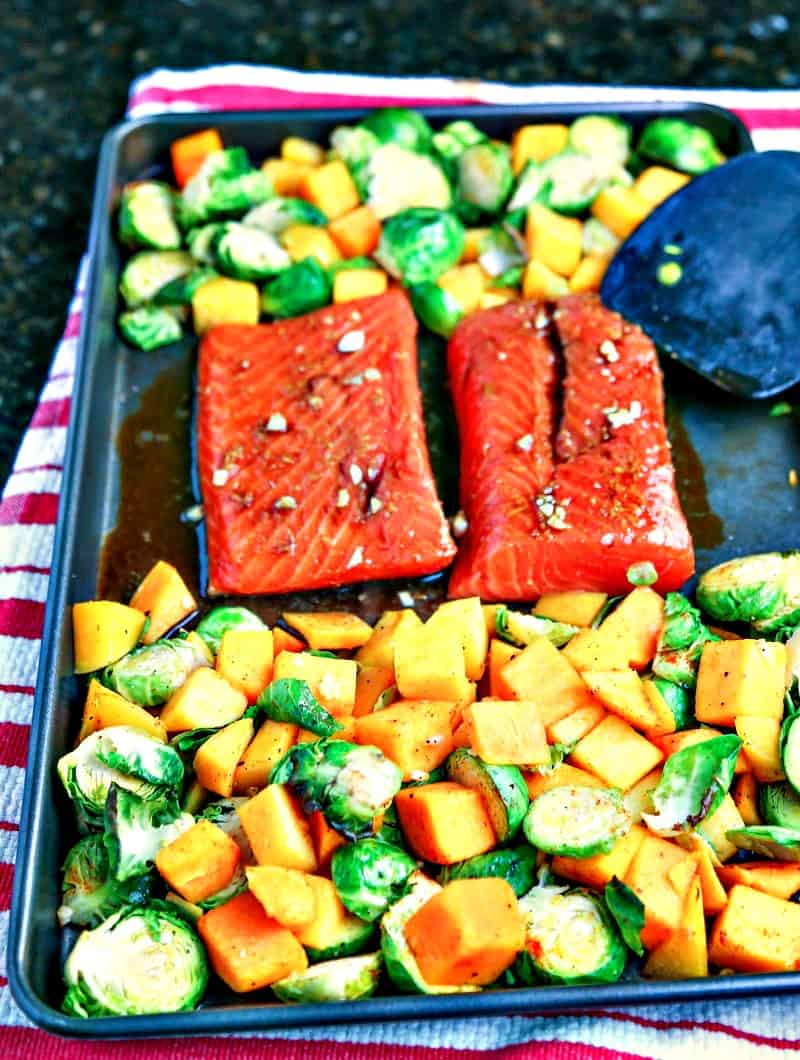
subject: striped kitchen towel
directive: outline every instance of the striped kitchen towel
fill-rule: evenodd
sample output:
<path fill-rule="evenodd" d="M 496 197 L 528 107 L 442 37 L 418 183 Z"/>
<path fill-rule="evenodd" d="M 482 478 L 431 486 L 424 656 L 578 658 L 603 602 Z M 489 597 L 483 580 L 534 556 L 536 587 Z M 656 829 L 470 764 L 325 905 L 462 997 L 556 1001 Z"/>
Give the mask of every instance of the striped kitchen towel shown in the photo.
<path fill-rule="evenodd" d="M 686 1056 L 747 1060 L 800 1051 L 800 1006 L 792 997 L 615 1009 L 579 1015 L 498 1018 L 320 1028 L 214 1040 L 115 1043 L 111 1045 L 61 1041 L 31 1027 L 12 1001 L 6 977 L 5 949 L 30 719 L 68 423 L 86 270 L 84 262 L 52 369 L 0 503 L 0 1057 L 69 1060 L 164 1058 L 305 1060 L 474 1060 L 492 1054 L 512 1060 L 531 1058 L 554 1060 L 677 1060 Z M 127 115 L 137 117 L 166 112 L 440 103 L 575 103 L 702 100 L 735 110 L 749 127 L 758 148 L 800 149 L 800 92 L 762 92 L 546 85 L 533 87 L 427 78 L 405 79 L 299 72 L 268 67 L 229 65 L 193 71 L 157 70 L 135 81 L 131 89 Z"/>

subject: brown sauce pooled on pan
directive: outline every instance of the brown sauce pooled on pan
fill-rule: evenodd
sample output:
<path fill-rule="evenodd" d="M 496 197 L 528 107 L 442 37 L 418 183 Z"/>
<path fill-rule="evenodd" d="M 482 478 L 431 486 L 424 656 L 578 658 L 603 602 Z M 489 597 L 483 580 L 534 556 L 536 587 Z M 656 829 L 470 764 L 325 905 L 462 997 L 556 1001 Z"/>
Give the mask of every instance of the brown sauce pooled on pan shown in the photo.
<path fill-rule="evenodd" d="M 723 524 L 721 520 L 711 509 L 708 497 L 704 470 L 699 456 L 680 417 L 680 409 L 672 402 L 668 402 L 666 409 L 667 428 L 672 448 L 672 457 L 675 470 L 676 486 L 693 541 L 696 549 L 712 549 L 722 544 L 725 539 Z"/>
<path fill-rule="evenodd" d="M 197 535 L 194 526 L 181 521 L 181 513 L 194 504 L 191 486 L 191 389 L 187 365 L 178 365 L 163 372 L 141 396 L 140 407 L 123 421 L 116 442 L 120 465 L 119 502 L 116 527 L 107 535 L 102 551 L 97 590 L 98 598 L 127 601 L 143 577 L 156 561 L 163 558 L 175 565 L 193 592 L 197 592 L 199 579 Z"/>

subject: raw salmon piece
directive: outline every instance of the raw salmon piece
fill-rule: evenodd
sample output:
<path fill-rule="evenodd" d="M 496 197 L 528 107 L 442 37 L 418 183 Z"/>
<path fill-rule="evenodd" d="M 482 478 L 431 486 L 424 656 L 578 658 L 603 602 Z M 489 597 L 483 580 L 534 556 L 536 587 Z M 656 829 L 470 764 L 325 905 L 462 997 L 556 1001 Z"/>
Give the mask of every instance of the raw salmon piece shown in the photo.
<path fill-rule="evenodd" d="M 456 552 L 436 492 L 426 446 L 417 378 L 416 322 L 404 293 L 397 291 L 328 308 L 294 319 L 258 326 L 230 325 L 211 330 L 200 346 L 198 394 L 198 458 L 205 513 L 210 593 L 265 594 L 333 586 L 372 579 L 422 575 L 445 568 Z"/>
<path fill-rule="evenodd" d="M 453 334 L 448 357 L 462 443 L 462 504 L 470 524 L 449 583 L 450 596 L 481 595 L 484 599 L 528 600 L 550 591 L 578 588 L 618 593 L 629 590 L 626 574 L 630 564 L 650 559 L 658 573 L 657 590 L 677 589 L 694 571 L 692 541 L 677 498 L 664 418 L 661 374 L 653 344 L 640 330 L 602 306 L 595 296 L 573 295 L 560 300 L 555 322 L 564 357 L 563 410 L 557 429 L 557 359 L 546 331 L 535 327 L 546 320 L 541 304 L 513 303 L 469 317 Z M 486 340 L 495 332 L 494 347 Z"/>

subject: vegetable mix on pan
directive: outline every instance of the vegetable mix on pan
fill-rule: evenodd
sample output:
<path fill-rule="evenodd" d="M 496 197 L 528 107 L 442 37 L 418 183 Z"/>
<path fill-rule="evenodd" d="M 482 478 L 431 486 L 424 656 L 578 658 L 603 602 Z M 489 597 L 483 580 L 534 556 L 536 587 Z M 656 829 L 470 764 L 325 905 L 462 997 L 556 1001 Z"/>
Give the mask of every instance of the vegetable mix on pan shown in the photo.
<path fill-rule="evenodd" d="M 567 124 L 529 124 L 516 129 L 510 143 L 494 140 L 468 120 L 455 120 L 435 131 L 420 113 L 398 106 L 372 112 L 360 124 L 335 127 L 326 146 L 289 135 L 280 146 L 280 154 L 256 166 L 241 146 L 224 146 L 216 130 L 206 130 L 173 142 L 170 155 L 177 189 L 158 179 L 133 183 L 123 189 L 119 215 L 119 239 L 132 252 L 119 284 L 124 308 L 119 319 L 120 332 L 129 344 L 148 351 L 178 340 L 190 315 L 197 335 L 215 325 L 296 316 L 320 307 L 383 293 L 391 283 L 407 288 L 416 314 L 428 329 L 447 338 L 464 315 L 522 297 L 554 299 L 565 293 L 597 290 L 615 248 L 657 205 L 695 176 L 725 161 L 709 132 L 673 117 L 650 121 L 635 141 L 631 126 L 614 116 L 588 115 Z"/>
<path fill-rule="evenodd" d="M 702 575 L 695 604 L 681 593 L 656 594 L 640 562 L 630 567 L 631 592 L 615 598 L 579 590 L 546 594 L 532 611 L 468 598 L 448 601 L 424 622 L 412 608 L 385 612 L 374 625 L 344 612 L 286 612 L 273 628 L 244 606 L 207 609 L 190 633 L 198 607 L 177 571 L 162 561 L 149 574 L 128 604 L 93 600 L 73 607 L 76 669 L 90 678 L 77 746 L 58 763 L 58 775 L 75 811 L 77 834 L 63 864 L 61 926 L 80 931 L 65 964 L 65 1012 L 84 1017 L 186 1010 L 201 1004 L 211 974 L 237 994 L 268 988 L 284 1003 L 359 999 L 376 992 L 460 992 L 492 987 L 614 982 L 627 968 L 646 977 L 685 979 L 728 972 L 791 971 L 800 965 L 800 830 L 800 699 L 794 553 L 732 560 Z"/>

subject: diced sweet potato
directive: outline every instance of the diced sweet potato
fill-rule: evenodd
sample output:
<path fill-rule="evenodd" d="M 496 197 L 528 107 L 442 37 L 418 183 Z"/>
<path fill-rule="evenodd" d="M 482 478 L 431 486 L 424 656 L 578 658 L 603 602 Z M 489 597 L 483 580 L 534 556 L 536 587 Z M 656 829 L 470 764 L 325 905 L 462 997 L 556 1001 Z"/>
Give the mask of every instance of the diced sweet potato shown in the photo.
<path fill-rule="evenodd" d="M 595 774 L 612 786 L 627 790 L 662 761 L 662 752 L 623 720 L 615 715 L 610 715 L 583 738 L 574 749 L 570 757 L 572 763 Z"/>
<path fill-rule="evenodd" d="M 484 700 L 472 704 L 465 708 L 462 715 L 471 747 L 487 763 L 520 765 L 529 767 L 550 762 L 550 753 L 543 724 L 535 704 L 529 702 Z"/>
<path fill-rule="evenodd" d="M 156 868 L 172 889 L 188 902 L 197 903 L 222 890 L 230 884 L 241 856 L 238 844 L 224 831 L 209 821 L 202 819 L 185 832 L 159 850 L 155 860 Z"/>
<path fill-rule="evenodd" d="M 532 800 L 554 787 L 575 786 L 603 787 L 604 783 L 601 779 L 586 771 L 563 762 L 552 771 L 539 773 L 535 772 L 525 772 L 524 775 L 530 799 Z"/>
<path fill-rule="evenodd" d="M 311 839 L 308 822 L 300 807 L 285 785 L 271 784 L 241 806 L 239 810 L 239 818 L 252 847 L 257 863 L 261 865 L 275 865 L 312 872 L 316 869 L 316 857 Z"/>
<path fill-rule="evenodd" d="M 607 633 L 622 638 L 627 645 L 628 665 L 637 670 L 643 670 L 649 665 L 655 655 L 664 622 L 664 601 L 660 595 L 648 587 L 638 587 L 628 594 L 615 610 L 602 622 L 599 628 Z"/>
<path fill-rule="evenodd" d="M 254 283 L 223 277 L 218 277 L 205 283 L 196 290 L 192 298 L 192 310 L 195 333 L 200 337 L 213 327 L 225 324 L 257 324 L 260 316 L 260 297 L 258 288 Z"/>
<path fill-rule="evenodd" d="M 169 563 L 159 560 L 151 569 L 139 585 L 130 601 L 130 606 L 149 615 L 150 623 L 142 638 L 144 643 L 153 643 L 195 611 L 197 607 L 197 603 L 177 570 Z"/>
<path fill-rule="evenodd" d="M 486 985 L 493 982 L 508 968 L 525 943 L 525 924 L 512 888 L 505 880 L 497 878 L 456 880 L 448 883 L 411 917 L 405 927 L 406 939 L 426 982 L 437 985 Z"/>
<path fill-rule="evenodd" d="M 127 700 L 116 692 L 104 686 L 93 677 L 90 681 L 84 708 L 81 728 L 79 735 L 79 742 L 95 731 L 117 725 L 131 726 L 141 730 L 156 739 L 166 742 L 167 734 L 162 722 L 144 708 Z"/>
<path fill-rule="evenodd" d="M 439 605 L 437 609 L 424 626 L 429 631 L 449 630 L 460 642 L 464 653 L 465 668 L 467 677 L 470 681 L 477 681 L 481 678 L 486 664 L 488 649 L 488 635 L 479 597 L 472 597 L 447 601 Z"/>
<path fill-rule="evenodd" d="M 409 608 L 398 611 L 385 611 L 373 628 L 371 637 L 363 647 L 358 650 L 355 657 L 359 664 L 394 668 L 394 647 L 396 638 L 409 628 L 422 626 L 422 622 L 416 612 Z"/>
<path fill-rule="evenodd" d="M 791 899 L 800 889 L 800 864 L 796 863 L 767 861 L 752 861 L 746 863 L 720 866 L 716 871 L 720 881 L 725 888 L 730 889 L 739 884 L 743 885 L 787 901 Z"/>
<path fill-rule="evenodd" d="M 219 730 L 199 747 L 194 758 L 194 769 L 198 782 L 206 789 L 224 797 L 232 796 L 236 770 L 245 750 L 252 740 L 254 731 L 254 723 L 252 718 L 241 718 Z"/>
<path fill-rule="evenodd" d="M 638 847 L 623 878 L 625 883 L 635 892 L 645 906 L 645 926 L 642 932 L 642 942 L 646 949 L 654 949 L 667 939 L 678 927 L 681 921 L 685 897 L 697 867 L 692 856 L 673 843 L 653 835 L 646 835 Z M 686 874 L 681 877 L 683 888 L 676 888 L 674 875 L 671 879 L 669 873 L 682 862 L 688 862 Z"/>
<path fill-rule="evenodd" d="M 197 929 L 206 947 L 214 971 L 233 990 L 240 993 L 260 989 L 291 974 L 304 971 L 309 964 L 302 945 L 289 930 L 267 916 L 258 900 L 248 892 L 244 892 L 230 901 L 207 912 L 197 921 Z"/>
<path fill-rule="evenodd" d="M 541 261 L 536 259 L 530 259 L 525 267 L 522 279 L 522 293 L 524 298 L 531 300 L 537 299 L 554 300 L 569 293 L 569 285 L 566 279 Z"/>
<path fill-rule="evenodd" d="M 687 175 L 661 166 L 649 166 L 640 173 L 633 185 L 633 189 L 645 200 L 655 206 L 687 184 L 691 178 Z"/>
<path fill-rule="evenodd" d="M 562 151 L 567 145 L 570 131 L 565 124 L 537 124 L 522 126 L 513 133 L 511 145 L 513 172 L 518 176 L 528 161 L 540 163 Z"/>
<path fill-rule="evenodd" d="M 275 660 L 273 679 L 294 678 L 306 681 L 314 697 L 335 717 L 343 717 L 351 714 L 355 703 L 357 664 L 352 660 L 314 656 L 307 652 L 282 652 Z"/>
<path fill-rule="evenodd" d="M 533 613 L 550 619 L 584 628 L 589 627 L 605 604 L 608 598 L 606 593 L 578 590 L 545 593 L 540 597 L 533 609 Z M 615 668 L 606 665 L 604 669 Z"/>
<path fill-rule="evenodd" d="M 624 671 L 628 669 L 628 645 L 624 639 L 607 631 L 599 629 L 581 629 L 561 651 L 564 656 L 579 673 L 586 671 Z"/>
<path fill-rule="evenodd" d="M 298 870 L 268 865 L 270 866 L 248 866 L 245 870 L 249 889 L 258 900 L 267 915 L 282 925 L 293 930 L 307 926 L 315 917 L 315 892 L 307 874 Z"/>
<path fill-rule="evenodd" d="M 403 701 L 358 719 L 356 723 L 355 738 L 358 743 L 376 746 L 403 771 L 404 780 L 419 779 L 440 765 L 453 749 L 452 735 L 455 704 L 448 701 Z"/>
<path fill-rule="evenodd" d="M 332 299 L 334 304 L 341 304 L 358 299 L 377 296 L 386 292 L 389 282 L 388 274 L 384 270 L 377 268 L 339 268 L 334 277 Z"/>
<path fill-rule="evenodd" d="M 230 629 L 223 634 L 215 664 L 218 672 L 235 688 L 242 692 L 247 698 L 248 703 L 254 703 L 260 694 L 271 681 L 273 668 L 273 634 L 271 629 L 244 630 L 240 629 Z"/>
<path fill-rule="evenodd" d="M 553 872 L 567 879 L 600 889 L 604 887 L 615 875 L 619 880 L 624 878 L 637 851 L 649 833 L 643 825 L 635 824 L 628 833 L 619 839 L 608 853 L 595 855 L 585 858 L 575 858 L 560 856 L 554 857 L 552 862 Z"/>
<path fill-rule="evenodd" d="M 786 660 L 786 649 L 783 643 L 747 639 L 711 642 L 704 646 L 699 668 L 696 693 L 695 712 L 698 721 L 733 728 L 739 714 L 777 719 L 782 718 Z"/>
<path fill-rule="evenodd" d="M 708 956 L 706 944 L 706 927 L 700 880 L 694 877 L 689 885 L 680 922 L 674 932 L 649 955 L 643 970 L 645 976 L 663 979 L 683 979 L 704 977 L 708 975 Z"/>
<path fill-rule="evenodd" d="M 138 642 L 146 621 L 146 615 L 135 608 L 111 601 L 88 601 L 73 605 L 72 614 L 74 645 L 74 669 L 77 674 L 93 672 L 115 662 L 134 648 Z"/>
<path fill-rule="evenodd" d="M 548 724 L 582 707 L 596 702 L 585 683 L 566 657 L 545 637 L 535 637 L 532 642 L 502 668 L 502 679 L 517 700 L 528 700 L 549 711 L 544 723 Z"/>
<path fill-rule="evenodd" d="M 348 612 L 332 611 L 319 611 L 315 612 L 283 612 L 282 617 L 288 625 L 297 630 L 305 639 L 310 649 L 331 651 L 348 650 L 361 647 L 370 639 L 373 631 L 371 626 L 358 616 Z"/>
<path fill-rule="evenodd" d="M 247 698 L 242 692 L 235 688 L 214 670 L 208 667 L 200 667 L 191 673 L 185 682 L 170 698 L 161 711 L 160 719 L 169 733 L 188 731 L 195 728 L 218 728 L 240 719 L 247 708 Z"/>
<path fill-rule="evenodd" d="M 749 887 L 738 884 L 731 889 L 726 907 L 713 924 L 708 952 L 711 963 L 742 972 L 772 972 L 797 970 L 800 965 L 800 906 Z"/>
<path fill-rule="evenodd" d="M 235 770 L 233 782 L 234 793 L 239 795 L 252 794 L 267 786 L 272 768 L 297 740 L 298 728 L 295 724 L 279 722 L 269 719 L 265 719 L 242 755 Z"/>
<path fill-rule="evenodd" d="M 591 208 L 592 215 L 602 222 L 620 239 L 626 239 L 630 234 L 654 208 L 654 204 L 646 199 L 631 187 L 625 187 L 618 185 L 610 185 L 595 198 Z"/>
<path fill-rule="evenodd" d="M 478 791 L 450 782 L 438 782 L 419 787 L 402 789 L 395 798 L 395 805 L 403 832 L 408 843 L 417 856 L 437 864 L 451 864 L 487 851 L 495 845 L 496 839 L 483 799 Z"/>
<path fill-rule="evenodd" d="M 569 280 L 570 290 L 575 293 L 595 292 L 599 291 L 610 261 L 610 255 L 596 253 L 584 255 Z"/>

